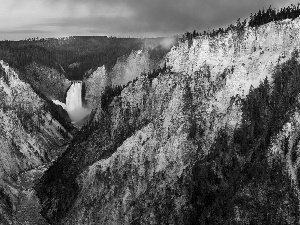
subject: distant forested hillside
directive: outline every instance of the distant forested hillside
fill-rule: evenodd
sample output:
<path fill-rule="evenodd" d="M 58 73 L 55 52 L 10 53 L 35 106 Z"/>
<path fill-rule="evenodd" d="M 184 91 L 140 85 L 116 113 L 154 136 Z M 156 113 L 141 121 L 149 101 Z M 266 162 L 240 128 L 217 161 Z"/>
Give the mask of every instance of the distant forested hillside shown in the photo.
<path fill-rule="evenodd" d="M 68 79 L 78 80 L 82 79 L 85 72 L 91 69 L 104 65 L 110 70 L 114 65 L 119 57 L 130 54 L 131 52 L 145 48 L 149 50 L 150 56 L 156 59 L 161 58 L 170 50 L 163 48 L 158 44 L 163 38 L 150 38 L 146 39 L 132 38 L 120 38 L 101 36 L 75 36 L 77 37 L 61 38 L 39 39 L 31 39 L 20 41 L 4 41 L 0 42 L 0 59 L 4 60 L 21 72 L 26 74 L 27 67 L 34 62 L 44 66 L 57 69 L 59 72 L 64 73 Z"/>

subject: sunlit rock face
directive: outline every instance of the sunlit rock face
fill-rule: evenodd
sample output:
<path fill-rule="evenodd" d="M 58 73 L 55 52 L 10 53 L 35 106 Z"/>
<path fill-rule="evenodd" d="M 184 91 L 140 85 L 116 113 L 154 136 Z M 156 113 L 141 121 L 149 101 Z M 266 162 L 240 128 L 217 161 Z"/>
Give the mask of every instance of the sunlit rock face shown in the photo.
<path fill-rule="evenodd" d="M 101 93 L 104 91 L 105 86 L 109 85 L 110 84 L 105 66 L 101 66 L 96 69 L 89 77 L 84 80 L 86 87 L 86 92 L 85 99 L 87 103 L 87 106 L 92 109 L 97 107 L 97 106 L 100 102 Z"/>
<path fill-rule="evenodd" d="M 208 67 L 210 70 L 211 79 L 216 79 L 220 73 L 232 70 L 232 74 L 228 78 L 228 83 L 226 87 L 229 95 L 245 95 L 249 92 L 250 86 L 257 87 L 261 81 L 266 77 L 271 80 L 271 75 L 274 68 L 277 64 L 282 64 L 290 58 L 292 52 L 300 47 L 300 38 L 299 34 L 300 22 L 300 18 L 293 20 L 288 19 L 283 21 L 269 23 L 256 28 L 247 27 L 241 34 L 234 32 L 214 37 L 203 36 L 193 40 L 191 44 L 187 42 L 180 43 L 178 47 L 174 47 L 168 54 L 167 65 L 171 67 L 174 72 L 180 72 L 189 74 L 193 74 L 202 70 L 204 66 Z"/>
<path fill-rule="evenodd" d="M 125 85 L 129 82 L 139 77 L 143 73 L 147 73 L 152 70 L 158 67 L 158 65 L 161 63 L 151 60 L 147 51 L 143 50 L 134 51 L 129 55 L 120 57 L 114 66 L 109 72 L 105 66 L 99 67 L 84 79 L 84 82 L 86 86 L 86 94 L 85 99 L 89 108 L 94 109 L 99 105 L 101 96 L 106 86 L 110 85 L 114 86 L 119 85 Z"/>
<path fill-rule="evenodd" d="M 226 223 L 207 223 L 211 224 L 250 224 L 260 210 L 244 203 L 258 198 L 257 203 L 266 202 L 265 207 L 270 203 L 268 199 L 275 189 L 280 191 L 278 203 L 269 207 L 278 207 L 278 211 L 272 214 L 282 218 L 288 224 L 298 224 L 297 216 L 293 216 L 290 209 L 295 210 L 295 215 L 299 215 L 299 199 L 286 196 L 299 193 L 299 107 L 292 110 L 284 120 L 285 124 L 273 133 L 268 128 L 263 127 L 269 135 L 268 140 L 263 147 L 252 142 L 253 150 L 244 155 L 239 150 L 249 144 L 239 143 L 238 129 L 243 125 L 245 130 L 254 126 L 252 121 L 243 122 L 248 114 L 242 107 L 250 93 L 254 93 L 267 76 L 270 86 L 267 95 L 273 87 L 274 71 L 292 57 L 292 52 L 300 49 L 300 20 L 296 19 L 267 24 L 257 28 L 246 28 L 242 35 L 232 32 L 216 37 L 203 37 L 196 39 L 191 43 L 181 43 L 168 54 L 167 65 L 173 70 L 150 80 L 147 76 L 140 76 L 137 81 L 128 85 L 119 96 L 115 97 L 106 110 L 98 106 L 93 122 L 96 127 L 102 127 L 91 131 L 80 142 L 74 143 L 61 160 L 55 164 L 44 178 L 44 184 L 40 190 L 41 201 L 44 205 L 44 215 L 55 224 L 199 224 L 198 213 L 209 219 L 218 213 L 215 209 L 225 201 L 232 210 Z M 241 188 L 239 181 L 230 182 L 241 170 L 250 174 L 255 161 L 280 175 L 285 174 L 287 182 L 277 181 L 273 177 L 273 190 L 268 189 L 268 183 L 250 178 L 243 174 L 240 177 L 247 180 Z M 235 163 L 242 165 L 228 177 L 227 169 Z M 238 201 L 230 202 L 235 198 L 222 199 L 222 195 L 227 195 L 227 190 L 233 190 L 232 194 Z M 261 162 L 258 156 L 263 148 L 267 160 Z M 256 127 L 245 134 L 251 136 L 262 129 Z M 230 151 L 226 152 L 227 143 L 234 143 Z M 283 182 L 286 189 L 278 189 L 279 182 Z M 219 137 L 222 130 L 228 139 Z M 57 171 L 63 171 L 59 176 L 52 176 Z M 292 98 L 291 102 L 299 102 L 299 98 Z M 262 138 L 258 135 L 257 142 L 262 143 Z M 68 196 L 68 203 L 60 196 Z M 210 202 L 220 196 L 220 201 Z M 261 120 L 271 119 L 262 116 Z M 226 210 L 224 206 L 219 212 Z M 245 169 L 246 163 L 249 169 Z"/>
<path fill-rule="evenodd" d="M 74 81 L 67 92 L 66 102 L 66 106 L 65 108 L 69 115 L 71 120 L 75 122 L 77 122 L 84 118 L 85 117 L 90 113 L 90 110 L 88 108 L 84 108 L 82 102 L 82 82 L 80 81 Z"/>
<path fill-rule="evenodd" d="M 110 76 L 112 80 L 112 84 L 115 85 L 124 85 L 133 80 L 141 75 L 141 73 L 148 73 L 154 67 L 154 63 L 150 60 L 148 52 L 147 52 L 141 50 L 132 52 L 129 56 L 124 56 L 118 59 L 110 74 Z"/>
<path fill-rule="evenodd" d="M 0 224 L 17 224 L 13 215 L 16 213 L 16 207 L 19 195 L 21 191 L 16 184 L 19 174 L 23 172 L 40 166 L 56 158 L 58 152 L 54 149 L 63 144 L 67 136 L 72 137 L 60 123 L 55 119 L 51 113 L 47 110 L 48 106 L 46 101 L 38 96 L 33 90 L 30 85 L 19 79 L 19 75 L 6 63 L 1 60 L 0 63 L 0 196 Z"/>

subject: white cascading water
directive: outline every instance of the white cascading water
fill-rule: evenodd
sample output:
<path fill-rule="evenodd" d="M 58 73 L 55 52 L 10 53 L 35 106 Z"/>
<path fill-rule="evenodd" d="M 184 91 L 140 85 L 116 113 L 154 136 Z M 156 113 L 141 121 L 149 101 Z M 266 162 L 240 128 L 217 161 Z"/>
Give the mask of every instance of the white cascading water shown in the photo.
<path fill-rule="evenodd" d="M 73 122 L 77 122 L 81 120 L 89 114 L 90 114 L 91 110 L 86 108 L 83 108 L 82 103 L 82 82 L 80 81 L 74 81 L 69 89 L 67 93 L 66 102 L 66 107 L 65 109 L 68 113 L 70 118 Z"/>
<path fill-rule="evenodd" d="M 73 82 L 67 93 L 66 102 L 66 110 L 69 112 L 71 112 L 77 109 L 83 108 L 82 107 L 82 98 L 81 94 L 82 88 L 82 82 L 76 82 L 78 81 L 74 82 Z"/>

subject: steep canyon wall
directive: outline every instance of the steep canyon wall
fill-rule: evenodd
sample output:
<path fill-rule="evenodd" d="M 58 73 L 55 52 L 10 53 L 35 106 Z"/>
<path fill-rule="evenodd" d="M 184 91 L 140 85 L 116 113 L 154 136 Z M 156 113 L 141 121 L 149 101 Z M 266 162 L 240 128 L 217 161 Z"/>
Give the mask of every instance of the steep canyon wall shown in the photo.
<path fill-rule="evenodd" d="M 19 174 L 24 172 L 41 166 L 56 158 L 59 153 L 56 149 L 72 137 L 72 136 L 53 116 L 48 110 L 49 106 L 46 101 L 38 96 L 33 90 L 30 85 L 20 80 L 17 73 L 4 62 L 0 60 L 0 143 L 1 147 L 0 160 L 0 190 L 1 194 L 0 215 L 0 224 L 16 224 L 15 216 L 17 201 L 22 189 L 17 184 Z"/>
<path fill-rule="evenodd" d="M 43 207 L 43 215 L 55 224 L 221 224 L 241 223 L 246 224 L 272 223 L 284 221 L 288 224 L 295 224 L 299 223 L 298 173 L 299 115 L 298 80 L 299 58 L 300 20 L 296 19 L 270 23 L 256 28 L 247 28 L 240 33 L 232 31 L 221 36 L 196 38 L 191 43 L 187 41 L 172 49 L 167 56 L 167 65 L 173 69 L 154 78 L 143 75 L 123 89 L 120 95 L 115 97 L 106 109 L 96 104 L 96 117 L 90 122 L 91 126 L 83 131 L 80 140 L 74 141 L 66 152 L 46 173 L 37 188 Z M 100 68 L 98 72 L 106 77 L 105 68 Z M 107 82 L 101 77 L 98 82 Z M 96 93 L 93 101 L 97 102 Z"/>

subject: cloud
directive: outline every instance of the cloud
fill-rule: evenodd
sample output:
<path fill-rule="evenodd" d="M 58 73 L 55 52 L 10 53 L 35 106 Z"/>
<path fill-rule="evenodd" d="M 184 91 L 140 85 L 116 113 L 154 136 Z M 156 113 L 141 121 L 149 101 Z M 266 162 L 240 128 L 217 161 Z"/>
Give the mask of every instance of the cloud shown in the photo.
<path fill-rule="evenodd" d="M 170 49 L 170 47 L 172 47 L 176 42 L 176 41 L 175 37 L 166 37 L 168 38 L 164 38 L 160 43 L 161 46 L 165 49 Z"/>
<path fill-rule="evenodd" d="M 249 16 L 251 12 L 254 13 L 263 8 L 267 8 L 272 5 L 278 8 L 284 6 L 298 3 L 293 0 L 283 2 L 279 0 L 170 0 L 25 0 L 13 0 L 8 5 L 6 0 L 3 0 L 2 11 L 0 7 L 0 26 L 6 26 L 5 28 L 20 30 L 25 26 L 30 30 L 40 29 L 49 31 L 53 36 L 61 34 L 70 35 L 106 35 L 129 36 L 164 36 L 181 33 L 192 29 L 200 30 L 221 27 L 236 21 L 239 18 L 244 18 Z M 5 23 L 2 21 L 10 21 Z"/>
<path fill-rule="evenodd" d="M 19 33 L 26 34 L 38 34 L 49 33 L 48 31 L 39 29 L 14 29 L 10 30 L 9 29 L 5 30 L 0 30 L 0 34 L 21 34 Z"/>

